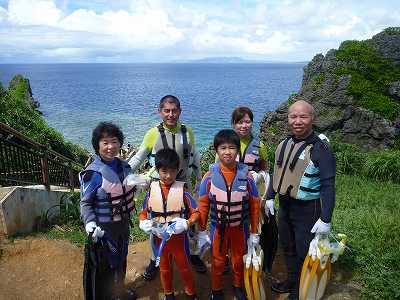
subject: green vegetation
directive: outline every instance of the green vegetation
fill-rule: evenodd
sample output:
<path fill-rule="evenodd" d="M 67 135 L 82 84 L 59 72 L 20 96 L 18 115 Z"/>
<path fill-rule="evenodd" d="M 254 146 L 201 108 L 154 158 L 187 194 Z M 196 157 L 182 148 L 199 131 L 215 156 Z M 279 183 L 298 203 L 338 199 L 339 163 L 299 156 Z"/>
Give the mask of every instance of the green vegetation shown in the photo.
<path fill-rule="evenodd" d="M 79 246 L 83 246 L 86 240 L 86 233 L 84 229 L 83 223 L 80 217 L 80 194 L 76 192 L 72 192 L 64 196 L 60 204 L 48 210 L 42 217 L 38 229 L 39 233 L 36 234 L 53 239 L 66 239 Z M 134 226 L 130 231 L 131 240 L 135 242 L 146 240 L 149 236 L 139 229 L 139 219 L 136 213 L 132 220 Z M 140 212 L 145 195 L 145 193 L 139 194 L 139 196 L 135 205 L 139 213 Z M 55 208 L 59 208 L 60 214 L 54 218 L 50 222 L 51 216 L 56 211 Z"/>
<path fill-rule="evenodd" d="M 11 81 L 7 92 L 0 86 L 0 122 L 4 123 L 9 126 L 17 130 L 33 140 L 47 146 L 51 149 L 82 164 L 86 162 L 88 155 L 87 151 L 77 145 L 71 143 L 64 140 L 63 136 L 53 128 L 49 127 L 39 111 L 31 105 L 31 93 L 29 81 L 20 75 L 16 75 Z"/>
<path fill-rule="evenodd" d="M 337 173 L 342 174 L 355 175 L 369 179 L 396 182 L 394 183 L 400 183 L 400 150 L 386 150 L 371 152 L 362 152 L 357 146 L 353 145 L 335 142 L 332 142 L 332 146 L 335 152 L 337 161 Z"/>
<path fill-rule="evenodd" d="M 298 93 L 291 93 L 288 98 L 288 106 L 291 106 L 296 100 L 297 95 L 298 97 Z"/>
<path fill-rule="evenodd" d="M 348 93 L 353 96 L 359 106 L 368 109 L 389 120 L 394 120 L 398 114 L 400 110 L 399 104 L 395 102 L 386 94 L 388 86 L 391 82 L 399 80 L 400 76 L 400 66 L 399 66 L 384 58 L 382 56 L 374 46 L 370 40 L 365 41 L 349 41 L 343 42 L 337 51 L 336 56 L 338 60 L 346 63 L 346 66 L 335 70 L 336 76 L 350 75 L 350 82 L 348 88 Z M 392 31 L 397 28 L 388 28 Z"/>
<path fill-rule="evenodd" d="M 398 218 L 400 211 L 400 203 L 398 199 L 400 192 L 400 185 L 387 182 L 380 182 L 361 177 L 344 175 L 338 175 L 336 185 L 337 197 L 333 220 L 333 231 L 337 233 L 344 233 L 348 235 L 350 248 L 338 261 L 339 268 L 353 274 L 351 280 L 362 284 L 361 299 L 399 299 L 400 293 L 398 286 L 400 279 L 400 254 L 398 250 L 400 242 L 400 225 Z"/>

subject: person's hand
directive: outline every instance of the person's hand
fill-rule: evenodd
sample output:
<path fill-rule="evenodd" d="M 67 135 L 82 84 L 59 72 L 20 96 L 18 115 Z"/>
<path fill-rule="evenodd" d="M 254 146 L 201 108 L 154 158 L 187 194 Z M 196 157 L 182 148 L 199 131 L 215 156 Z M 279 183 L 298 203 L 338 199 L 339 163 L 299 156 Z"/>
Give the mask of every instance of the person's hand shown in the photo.
<path fill-rule="evenodd" d="M 252 247 L 254 247 L 258 246 L 260 239 L 259 235 L 257 234 L 251 233 L 248 240 L 248 243 L 252 245 Z"/>
<path fill-rule="evenodd" d="M 211 241 L 208 234 L 207 235 L 207 231 L 199 231 L 198 234 L 197 247 L 198 251 L 202 252 L 202 249 L 211 245 Z"/>
<path fill-rule="evenodd" d="M 88 222 L 85 226 L 85 230 L 88 235 L 92 234 L 91 235 L 94 242 L 97 242 L 98 238 L 99 238 L 103 237 L 104 233 L 104 229 L 103 231 L 99 226 L 97 226 L 96 222 L 92 221 L 90 222 Z"/>
<path fill-rule="evenodd" d="M 266 200 L 264 208 L 265 212 L 266 215 L 269 216 L 269 214 L 274 215 L 274 199 L 269 199 L 267 200 Z"/>
<path fill-rule="evenodd" d="M 331 223 L 326 223 L 324 222 L 319 218 L 314 225 L 311 230 L 311 233 L 320 234 L 329 234 L 331 229 Z"/>
<path fill-rule="evenodd" d="M 85 226 L 85 230 L 87 234 L 88 235 L 94 232 L 94 231 L 97 226 L 96 222 L 92 221 L 90 222 L 88 222 Z"/>
<path fill-rule="evenodd" d="M 146 219 L 147 220 L 140 220 L 139 224 L 139 228 L 145 232 L 146 233 L 150 233 L 152 228 L 153 222 L 154 221 L 150 220 Z"/>
<path fill-rule="evenodd" d="M 175 234 L 179 234 L 188 230 L 188 221 L 186 219 L 178 217 L 175 218 L 170 221 L 175 222 L 176 222 L 174 232 Z"/>

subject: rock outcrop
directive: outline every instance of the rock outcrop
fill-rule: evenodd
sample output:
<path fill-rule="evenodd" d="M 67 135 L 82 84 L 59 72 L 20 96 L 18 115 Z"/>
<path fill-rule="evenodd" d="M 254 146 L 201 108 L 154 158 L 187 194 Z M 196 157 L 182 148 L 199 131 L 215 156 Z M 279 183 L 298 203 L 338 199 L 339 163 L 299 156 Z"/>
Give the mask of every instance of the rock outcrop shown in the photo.
<path fill-rule="evenodd" d="M 287 126 L 287 111 L 291 103 L 298 99 L 304 99 L 313 104 L 316 113 L 315 126 L 316 131 L 325 133 L 329 137 L 333 137 L 342 142 L 356 144 L 367 150 L 386 149 L 394 145 L 400 134 L 400 78 L 389 83 L 383 82 L 378 87 L 376 82 L 368 83 L 379 92 L 382 88 L 383 94 L 370 94 L 372 97 L 361 99 L 351 86 L 352 76 L 358 79 L 357 71 L 364 72 L 363 67 L 375 59 L 367 56 L 370 52 L 380 56 L 384 66 L 389 66 L 394 69 L 394 74 L 400 74 L 400 28 L 388 28 L 367 41 L 357 42 L 356 47 L 348 41 L 343 43 L 338 50 L 329 50 L 325 56 L 321 54 L 316 55 L 309 64 L 304 67 L 303 81 L 299 93 L 292 96 L 278 107 L 275 112 L 266 113 L 261 123 L 260 132 L 260 137 L 268 143 L 276 144 L 290 132 Z M 343 49 L 348 49 L 348 53 L 355 53 L 354 58 L 350 56 L 348 60 L 343 59 L 343 55 L 338 58 L 338 52 Z M 358 51 L 360 45 L 368 50 L 359 55 L 353 51 Z M 369 103 L 368 101 L 380 101 L 385 104 L 377 103 Z M 372 88 L 368 86 L 364 88 L 367 93 Z M 389 105 L 390 109 L 382 108 L 384 104 Z M 375 73 L 380 71 L 376 68 Z M 392 108 L 397 110 L 392 112 Z"/>

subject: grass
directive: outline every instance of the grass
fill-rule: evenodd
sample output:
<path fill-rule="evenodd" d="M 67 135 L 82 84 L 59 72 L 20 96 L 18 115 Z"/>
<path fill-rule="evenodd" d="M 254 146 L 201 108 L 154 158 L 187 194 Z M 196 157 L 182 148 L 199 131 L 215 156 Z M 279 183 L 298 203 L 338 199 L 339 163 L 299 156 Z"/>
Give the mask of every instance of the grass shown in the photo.
<path fill-rule="evenodd" d="M 400 243 L 400 223 L 398 217 L 400 213 L 400 185 L 387 182 L 378 182 L 372 179 L 368 179 L 346 175 L 338 175 L 337 180 L 337 200 L 333 220 L 333 231 L 348 234 L 351 249 L 345 253 L 338 263 L 339 267 L 353 273 L 353 281 L 360 283 L 363 287 L 360 295 L 362 299 L 399 299 L 400 293 L 398 286 L 400 279 L 400 254 L 398 250 Z"/>

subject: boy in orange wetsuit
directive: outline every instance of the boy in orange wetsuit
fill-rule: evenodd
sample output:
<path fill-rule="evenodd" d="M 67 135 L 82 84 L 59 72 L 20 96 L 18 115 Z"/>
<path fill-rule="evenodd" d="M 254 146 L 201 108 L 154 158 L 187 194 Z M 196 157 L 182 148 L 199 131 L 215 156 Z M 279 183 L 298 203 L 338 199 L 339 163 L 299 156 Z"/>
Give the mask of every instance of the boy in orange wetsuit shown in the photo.
<path fill-rule="evenodd" d="M 200 217 L 196 202 L 190 195 L 186 187 L 184 182 L 176 181 L 176 177 L 179 169 L 179 158 L 176 152 L 171 149 L 162 149 L 155 154 L 155 165 L 160 177 L 160 181 L 153 181 L 144 201 L 142 210 L 139 217 L 140 220 L 139 227 L 147 233 L 152 233 L 152 228 L 155 223 L 167 224 L 169 225 L 175 222 L 175 227 L 171 236 L 166 242 L 160 258 L 160 272 L 161 280 L 165 295 L 164 300 L 170 300 L 175 299 L 172 285 L 173 279 L 173 272 L 172 259 L 174 259 L 184 282 L 186 295 L 186 299 L 196 299 L 195 291 L 194 276 L 189 261 L 189 245 L 186 233 L 189 227 L 198 221 Z M 159 249 L 161 242 L 161 238 L 154 235 L 154 248 Z"/>
<path fill-rule="evenodd" d="M 209 240 L 206 231 L 209 210 L 211 219 L 210 232 L 212 259 L 212 267 L 211 271 L 212 283 L 212 299 L 216 300 L 223 299 L 221 280 L 225 265 L 226 253 L 230 252 L 231 256 L 233 275 L 233 293 L 237 300 L 246 300 L 245 294 L 242 287 L 244 267 L 243 256 L 247 251 L 247 243 L 258 244 L 259 240 L 257 229 L 259 218 L 260 200 L 254 180 L 248 170 L 247 166 L 235 160 L 240 148 L 240 138 L 233 130 L 225 129 L 217 133 L 214 139 L 214 146 L 219 157 L 219 162 L 211 165 L 209 170 L 204 176 L 200 187 L 199 196 L 200 228 L 198 244 L 200 250 Z M 252 230 L 249 236 L 249 224 Z"/>

